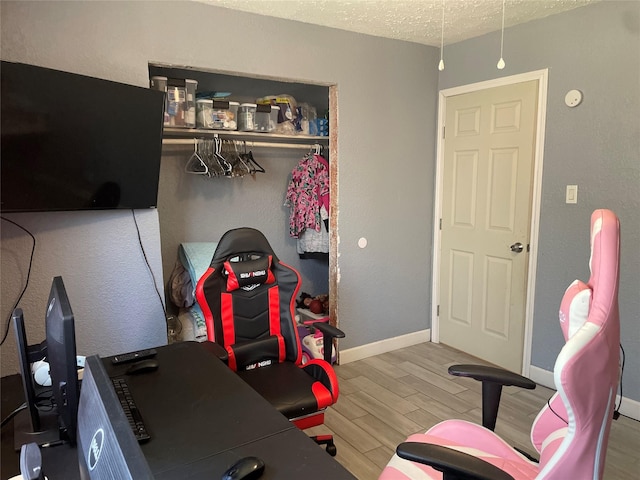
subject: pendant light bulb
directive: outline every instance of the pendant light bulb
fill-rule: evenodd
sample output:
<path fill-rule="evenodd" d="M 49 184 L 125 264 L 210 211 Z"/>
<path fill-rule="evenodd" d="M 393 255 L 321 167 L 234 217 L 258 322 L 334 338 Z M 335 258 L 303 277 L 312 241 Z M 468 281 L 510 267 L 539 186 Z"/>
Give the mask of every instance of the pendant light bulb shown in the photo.
<path fill-rule="evenodd" d="M 505 1 L 507 0 L 503 0 L 502 5 L 502 20 L 501 35 L 501 39 L 500 58 L 497 64 L 497 68 L 501 70 L 505 68 L 505 62 L 503 58 L 504 33 L 505 13 Z"/>
<path fill-rule="evenodd" d="M 442 0 L 442 13 L 441 34 L 441 39 L 440 60 L 438 66 L 438 71 L 443 71 L 445 67 L 443 58 L 444 36 L 444 27 L 445 5 L 445 0 Z"/>

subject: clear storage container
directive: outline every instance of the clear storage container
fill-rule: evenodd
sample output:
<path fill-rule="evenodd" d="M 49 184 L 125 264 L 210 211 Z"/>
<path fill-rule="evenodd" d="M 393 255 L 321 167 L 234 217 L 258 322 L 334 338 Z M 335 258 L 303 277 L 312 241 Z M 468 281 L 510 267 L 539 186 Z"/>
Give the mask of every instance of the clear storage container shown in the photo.
<path fill-rule="evenodd" d="M 237 114 L 239 103 L 231 101 L 223 101 L 208 99 L 197 99 L 197 127 L 207 129 L 237 130 Z"/>
<path fill-rule="evenodd" d="M 272 132 L 277 126 L 280 107 L 276 106 L 259 104 L 256 109 L 255 118 L 255 130 L 259 132 Z"/>
<path fill-rule="evenodd" d="M 239 105 L 238 112 L 238 130 L 243 131 L 255 131 L 255 117 L 256 113 L 257 105 L 253 103 L 244 103 Z"/>
<path fill-rule="evenodd" d="M 166 93 L 164 126 L 176 127 L 195 128 L 196 124 L 196 103 L 195 103 L 197 84 L 197 80 L 185 79 L 167 79 L 167 77 L 151 77 L 151 87 L 160 90 L 164 90 Z"/>
<path fill-rule="evenodd" d="M 185 127 L 190 128 L 196 128 L 196 99 L 197 81 L 190 79 L 185 79 L 186 100 L 185 113 Z"/>
<path fill-rule="evenodd" d="M 168 78 L 163 76 L 153 76 L 150 80 L 150 88 L 156 90 L 162 91 L 165 95 L 164 115 L 164 119 L 163 123 L 168 126 L 169 120 L 169 115 L 167 109 L 167 95 Z"/>
<path fill-rule="evenodd" d="M 164 123 L 166 126 L 185 127 L 186 94 L 186 90 L 184 86 L 170 85 L 167 88 L 166 112 L 168 116 L 168 121 Z"/>

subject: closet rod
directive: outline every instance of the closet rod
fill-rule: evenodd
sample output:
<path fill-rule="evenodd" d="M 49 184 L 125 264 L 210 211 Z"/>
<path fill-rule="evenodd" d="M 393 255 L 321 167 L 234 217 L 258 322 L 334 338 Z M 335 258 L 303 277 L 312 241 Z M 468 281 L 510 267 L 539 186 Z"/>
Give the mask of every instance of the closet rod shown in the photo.
<path fill-rule="evenodd" d="M 247 148 L 259 148 L 263 147 L 268 148 L 276 148 L 299 149 L 309 150 L 315 148 L 317 144 L 304 144 L 282 143 L 278 143 L 246 141 Z M 193 145 L 199 139 L 168 139 L 166 138 L 161 142 L 165 145 Z"/>

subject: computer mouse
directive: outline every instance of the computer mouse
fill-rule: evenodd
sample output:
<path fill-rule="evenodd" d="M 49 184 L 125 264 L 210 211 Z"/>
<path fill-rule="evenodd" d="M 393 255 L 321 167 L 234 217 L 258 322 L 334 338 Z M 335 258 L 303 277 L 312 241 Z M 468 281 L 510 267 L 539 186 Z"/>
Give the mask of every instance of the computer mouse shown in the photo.
<path fill-rule="evenodd" d="M 265 468 L 265 464 L 263 460 L 257 457 L 249 456 L 251 457 L 244 457 L 231 466 L 222 476 L 222 480 L 255 480 L 262 476 Z"/>
<path fill-rule="evenodd" d="M 153 359 L 146 359 L 134 363 L 127 369 L 126 373 L 130 375 L 139 374 L 154 371 L 158 368 L 158 364 L 157 360 Z"/>

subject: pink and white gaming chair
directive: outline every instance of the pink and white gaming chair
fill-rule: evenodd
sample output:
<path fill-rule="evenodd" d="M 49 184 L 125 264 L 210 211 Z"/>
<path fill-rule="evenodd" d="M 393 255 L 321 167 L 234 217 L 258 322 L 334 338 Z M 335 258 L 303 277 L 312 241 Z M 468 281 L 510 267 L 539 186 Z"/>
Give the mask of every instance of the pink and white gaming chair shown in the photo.
<path fill-rule="evenodd" d="M 520 479 L 593 480 L 602 479 L 608 440 L 620 374 L 620 331 L 618 305 L 619 249 L 619 220 L 610 210 L 596 210 L 591 216 L 591 256 L 589 262 L 591 276 L 587 284 L 577 280 L 568 287 L 560 304 L 559 320 L 566 342 L 558 356 L 554 368 L 554 380 L 557 391 L 537 416 L 531 429 L 531 442 L 540 455 L 539 463 L 530 460 L 508 445 L 490 429 L 463 420 L 447 420 L 436 425 L 423 434 L 412 435 L 396 449 L 396 453 L 382 473 L 380 480 L 425 479 Z"/>

